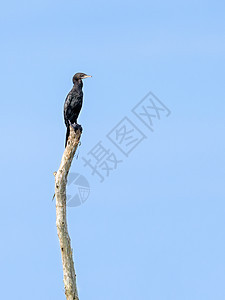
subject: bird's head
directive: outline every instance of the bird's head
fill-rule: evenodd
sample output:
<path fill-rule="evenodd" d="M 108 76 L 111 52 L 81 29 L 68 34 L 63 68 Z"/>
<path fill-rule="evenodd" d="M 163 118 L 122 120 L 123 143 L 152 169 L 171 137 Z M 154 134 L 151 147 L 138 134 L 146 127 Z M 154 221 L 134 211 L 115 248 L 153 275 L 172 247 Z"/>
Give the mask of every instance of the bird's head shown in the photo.
<path fill-rule="evenodd" d="M 76 73 L 73 77 L 73 83 L 75 83 L 75 81 L 81 80 L 89 77 L 93 77 L 91 75 L 87 75 L 84 73 Z"/>

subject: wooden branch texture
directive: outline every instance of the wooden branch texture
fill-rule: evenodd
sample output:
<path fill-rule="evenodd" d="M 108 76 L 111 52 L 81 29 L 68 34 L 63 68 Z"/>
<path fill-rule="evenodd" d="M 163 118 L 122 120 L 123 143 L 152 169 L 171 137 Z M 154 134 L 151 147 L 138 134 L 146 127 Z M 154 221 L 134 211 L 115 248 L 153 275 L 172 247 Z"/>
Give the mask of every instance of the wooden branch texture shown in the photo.
<path fill-rule="evenodd" d="M 77 130 L 76 133 L 72 127 L 70 127 L 70 134 L 65 151 L 64 152 L 59 169 L 55 174 L 55 186 L 56 208 L 56 223 L 60 246 L 62 259 L 65 291 L 66 300 L 79 300 L 78 295 L 76 283 L 76 277 L 73 259 L 73 256 L 70 239 L 67 226 L 66 209 L 66 192 L 67 176 L 69 172 L 74 155 L 78 146 L 81 134 L 81 130 Z"/>

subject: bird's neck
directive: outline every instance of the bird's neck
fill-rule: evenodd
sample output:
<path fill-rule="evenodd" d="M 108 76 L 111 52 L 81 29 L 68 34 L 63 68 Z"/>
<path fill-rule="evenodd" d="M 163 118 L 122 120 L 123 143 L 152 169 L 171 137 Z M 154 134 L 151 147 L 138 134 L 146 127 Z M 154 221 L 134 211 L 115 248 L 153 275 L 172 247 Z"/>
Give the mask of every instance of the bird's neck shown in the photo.
<path fill-rule="evenodd" d="M 81 79 L 77 79 L 79 80 L 75 80 L 74 83 L 74 88 L 77 90 L 81 90 L 82 92 L 83 83 Z"/>

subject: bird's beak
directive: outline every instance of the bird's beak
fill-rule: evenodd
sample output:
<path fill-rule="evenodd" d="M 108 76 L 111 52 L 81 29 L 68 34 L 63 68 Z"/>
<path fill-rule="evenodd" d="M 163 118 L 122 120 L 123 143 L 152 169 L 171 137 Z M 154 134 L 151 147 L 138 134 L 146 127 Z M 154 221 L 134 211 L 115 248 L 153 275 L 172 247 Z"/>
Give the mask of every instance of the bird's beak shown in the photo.
<path fill-rule="evenodd" d="M 93 76 L 90 75 L 85 75 L 81 78 L 83 79 L 88 78 Z"/>

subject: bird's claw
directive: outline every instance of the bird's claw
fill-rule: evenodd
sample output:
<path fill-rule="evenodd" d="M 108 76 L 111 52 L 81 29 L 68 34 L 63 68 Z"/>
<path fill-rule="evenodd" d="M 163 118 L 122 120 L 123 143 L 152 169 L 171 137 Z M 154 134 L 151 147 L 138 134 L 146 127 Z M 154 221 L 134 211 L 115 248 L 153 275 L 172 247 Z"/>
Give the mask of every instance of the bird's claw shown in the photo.
<path fill-rule="evenodd" d="M 81 133 L 83 130 L 82 126 L 79 124 L 75 124 L 75 126 L 73 127 L 76 133 L 77 130 L 80 130 Z"/>
<path fill-rule="evenodd" d="M 72 124 L 70 120 L 69 123 L 71 127 L 72 125 L 72 127 L 76 133 L 77 130 L 80 130 L 81 133 L 83 129 L 82 130 L 82 126 L 76 123 Z"/>

